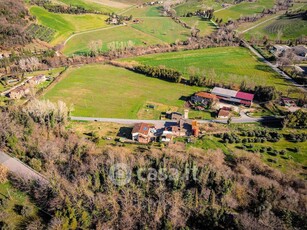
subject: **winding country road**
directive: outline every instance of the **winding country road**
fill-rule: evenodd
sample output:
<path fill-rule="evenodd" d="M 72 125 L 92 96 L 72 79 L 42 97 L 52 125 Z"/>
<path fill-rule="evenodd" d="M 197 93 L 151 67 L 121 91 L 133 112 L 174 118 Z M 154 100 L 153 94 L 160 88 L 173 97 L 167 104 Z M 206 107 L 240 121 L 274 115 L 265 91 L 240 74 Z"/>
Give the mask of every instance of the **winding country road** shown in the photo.
<path fill-rule="evenodd" d="M 44 184 L 48 184 L 49 183 L 47 179 L 45 177 L 34 170 L 19 160 L 10 156 L 9 155 L 5 153 L 0 151 L 0 164 L 4 165 L 10 172 L 14 174 L 19 176 L 25 180 L 36 180 Z"/>

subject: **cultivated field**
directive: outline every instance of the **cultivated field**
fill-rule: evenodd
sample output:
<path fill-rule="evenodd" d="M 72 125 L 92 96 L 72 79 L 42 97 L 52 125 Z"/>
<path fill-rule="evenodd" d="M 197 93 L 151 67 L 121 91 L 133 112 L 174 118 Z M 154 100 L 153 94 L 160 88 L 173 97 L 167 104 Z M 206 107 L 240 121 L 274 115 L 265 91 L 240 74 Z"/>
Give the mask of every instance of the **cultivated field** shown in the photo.
<path fill-rule="evenodd" d="M 188 77 L 189 69 L 192 68 L 199 70 L 199 72 L 205 72 L 205 74 L 216 82 L 234 84 L 238 85 L 244 80 L 250 85 L 274 85 L 279 90 L 284 92 L 289 88 L 291 88 L 286 81 L 278 76 L 266 65 L 259 61 L 253 56 L 251 54 L 248 49 L 237 47 L 222 47 L 218 48 L 212 48 L 200 50 L 176 52 L 177 53 L 169 53 L 149 55 L 121 60 L 126 61 L 136 61 L 140 63 L 157 66 L 162 65 L 179 70 L 186 76 Z"/>
<path fill-rule="evenodd" d="M 89 47 L 91 41 L 102 41 L 102 50 L 107 51 L 108 49 L 108 44 L 115 42 L 122 42 L 127 43 L 125 42 L 131 41 L 137 46 L 142 46 L 156 44 L 160 44 L 164 42 L 151 35 L 145 33 L 132 27 L 128 26 L 123 26 L 121 27 L 113 28 L 81 34 L 76 36 L 69 40 L 64 48 L 63 52 L 67 55 L 71 55 L 75 53 L 89 52 L 90 48 Z"/>
<path fill-rule="evenodd" d="M 124 69 L 106 65 L 88 65 L 78 68 L 72 68 L 65 73 L 62 80 L 45 94 L 42 98 L 54 101 L 62 100 L 69 105 L 73 105 L 74 109 L 73 115 L 80 116 L 99 117 L 132 118 L 147 118 L 146 111 L 144 108 L 148 104 L 156 104 L 166 109 L 171 108 L 181 110 L 183 109 L 184 101 L 179 99 L 183 96 L 188 96 L 202 88 L 196 87 L 192 87 L 181 84 L 173 83 L 157 79 L 144 76 Z M 158 117 L 158 114 L 153 115 Z"/>
<path fill-rule="evenodd" d="M 42 8 L 37 6 L 33 6 L 30 10 L 32 15 L 36 16 L 38 23 L 50 28 L 56 31 L 54 38 L 51 43 L 53 44 L 57 44 L 62 42 L 72 34 L 76 32 L 84 31 L 92 29 L 105 27 L 107 26 L 105 21 L 107 16 L 103 15 L 91 14 L 79 15 L 63 14 L 51 13 L 46 10 Z"/>
<path fill-rule="evenodd" d="M 234 20 L 238 19 L 242 16 L 252 15 L 258 13 L 260 13 L 265 9 L 273 7 L 274 3 L 274 0 L 259 0 L 255 2 L 243 2 L 238 4 L 222 10 L 215 13 L 214 14 L 216 18 L 223 19 L 223 22 L 226 22 L 231 19 Z"/>
<path fill-rule="evenodd" d="M 200 30 L 200 35 L 203 36 L 211 34 L 216 28 L 216 27 L 212 22 L 205 20 L 204 20 L 199 17 L 181 17 L 183 18 L 179 18 L 190 26 L 192 27 L 194 26 L 198 29 Z"/>
<path fill-rule="evenodd" d="M 245 35 L 245 39 L 249 39 L 253 36 L 258 38 L 262 38 L 263 36 L 267 36 L 271 39 L 279 39 L 284 40 L 295 39 L 307 34 L 307 25 L 306 21 L 301 18 L 290 18 L 285 16 L 281 16 L 277 18 L 269 21 L 261 25 L 260 26 L 248 31 Z"/>
<path fill-rule="evenodd" d="M 125 15 L 133 15 L 134 18 L 143 17 L 161 17 L 161 14 L 162 6 L 145 6 L 147 7 L 139 8 L 132 8 L 132 9 L 125 12 Z"/>
<path fill-rule="evenodd" d="M 56 0 L 67 5 L 80 6 L 88 10 L 94 10 L 99 11 L 105 13 L 109 13 L 117 11 L 121 8 L 129 7 L 129 5 L 121 4 L 123 3 L 118 3 L 111 1 L 105 0 L 107 1 L 97 0 Z"/>
<path fill-rule="evenodd" d="M 173 43 L 177 40 L 186 40 L 190 35 L 190 30 L 183 27 L 179 24 L 175 22 L 171 19 L 167 17 L 161 17 L 157 18 L 144 18 L 140 24 L 136 24 L 132 25 L 132 27 L 138 30 L 157 38 L 162 41 L 169 43 Z"/>
<path fill-rule="evenodd" d="M 174 8 L 178 16 L 182 16 L 185 15 L 190 12 L 194 12 L 198 10 L 203 10 L 208 8 L 212 8 L 216 10 L 221 8 L 221 3 L 219 3 L 213 0 L 190 0 L 183 4 L 181 4 L 177 6 Z"/>

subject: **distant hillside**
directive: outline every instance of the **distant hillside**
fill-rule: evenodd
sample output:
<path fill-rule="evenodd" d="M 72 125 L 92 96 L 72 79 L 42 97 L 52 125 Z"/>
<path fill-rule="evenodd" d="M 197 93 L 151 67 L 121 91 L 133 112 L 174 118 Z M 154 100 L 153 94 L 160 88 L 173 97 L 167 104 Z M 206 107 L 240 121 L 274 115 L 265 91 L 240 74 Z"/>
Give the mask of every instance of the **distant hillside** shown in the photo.
<path fill-rule="evenodd" d="M 22 0 L 0 0 L 0 48 L 8 48 L 12 46 L 19 45 L 23 45 L 28 43 L 32 38 L 27 37 L 23 30 L 28 23 L 28 16 L 29 18 L 28 10 L 26 9 Z"/>

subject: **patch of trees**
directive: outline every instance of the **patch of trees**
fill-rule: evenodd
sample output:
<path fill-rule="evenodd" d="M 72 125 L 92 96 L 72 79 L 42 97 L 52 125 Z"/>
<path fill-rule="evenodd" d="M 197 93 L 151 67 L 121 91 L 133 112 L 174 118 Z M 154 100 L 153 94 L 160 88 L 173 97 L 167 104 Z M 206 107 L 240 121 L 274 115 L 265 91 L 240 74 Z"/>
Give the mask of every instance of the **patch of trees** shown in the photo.
<path fill-rule="evenodd" d="M 292 134 L 285 135 L 286 139 L 292 142 L 305 142 L 307 139 L 307 133 L 300 133 L 296 134 L 290 133 Z"/>
<path fill-rule="evenodd" d="M 179 146 L 160 149 L 149 147 L 144 151 L 129 148 L 108 146 L 100 150 L 91 142 L 78 136 L 66 129 L 66 123 L 56 122 L 52 126 L 37 106 L 34 113 L 17 108 L 11 108 L 7 111 L 0 113 L 0 147 L 10 152 L 21 160 L 28 162 L 32 159 L 40 160 L 41 164 L 31 163 L 41 166 L 42 173 L 52 182 L 50 186 L 36 183 L 30 183 L 13 176 L 9 177 L 12 184 L 21 190 L 27 192 L 40 208 L 51 214 L 51 218 L 42 223 L 36 222 L 37 227 L 43 225 L 43 229 L 107 229 L 111 228 L 126 229 L 144 228 L 155 229 L 195 229 L 219 229 L 223 228 L 244 229 L 254 229 L 276 228 L 281 229 L 285 226 L 292 228 L 299 228 L 306 225 L 306 214 L 304 204 L 304 192 L 306 188 L 306 181 L 285 175 L 263 163 L 259 157 L 249 154 L 234 154 L 226 157 L 221 150 L 205 150 L 197 148 L 193 148 L 188 151 L 182 149 L 178 150 Z M 116 186 L 109 178 L 109 168 L 118 162 L 125 163 L 132 171 L 130 182 L 124 186 Z M 29 229 L 34 220 L 29 220 L 24 227 Z M 136 175 L 141 169 L 140 178 Z M 161 179 L 154 180 L 155 176 Z"/>
<path fill-rule="evenodd" d="M 181 74 L 179 71 L 168 68 L 161 66 L 157 66 L 141 65 L 137 65 L 139 66 L 134 66 L 133 69 L 135 72 L 143 74 L 147 76 L 148 76 L 165 80 L 172 82 L 176 82 L 177 83 L 181 82 L 182 75 Z"/>
<path fill-rule="evenodd" d="M 183 17 L 187 17 L 198 16 L 205 19 L 210 20 L 213 18 L 214 9 L 209 9 L 207 10 L 198 10 L 194 12 L 189 12 L 184 15 L 181 16 Z"/>
<path fill-rule="evenodd" d="M 300 128 L 301 129 L 307 128 L 307 113 L 300 109 L 292 113 L 289 113 L 284 119 L 283 123 L 284 127 L 296 128 Z"/>
<path fill-rule="evenodd" d="M 33 39 L 23 32 L 28 23 L 28 19 L 29 20 L 33 19 L 29 15 L 28 10 L 26 9 L 22 0 L 9 0 L 3 1 L 0 1 L 0 48 L 7 49 L 19 45 L 24 45 L 29 43 Z"/>
<path fill-rule="evenodd" d="M 278 95 L 275 87 L 273 86 L 256 86 L 254 92 L 255 90 L 255 100 L 256 100 L 260 102 L 264 102 L 271 101 L 276 99 Z"/>

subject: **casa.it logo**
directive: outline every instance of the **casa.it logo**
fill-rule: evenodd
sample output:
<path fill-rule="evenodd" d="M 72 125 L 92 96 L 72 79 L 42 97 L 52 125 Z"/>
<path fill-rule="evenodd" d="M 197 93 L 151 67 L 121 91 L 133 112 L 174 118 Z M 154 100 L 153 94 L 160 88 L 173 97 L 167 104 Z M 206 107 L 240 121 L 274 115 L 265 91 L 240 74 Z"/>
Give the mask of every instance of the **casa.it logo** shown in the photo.
<path fill-rule="evenodd" d="M 129 166 L 123 163 L 119 163 L 111 166 L 109 170 L 109 178 L 114 184 L 119 186 L 123 186 L 129 183 L 131 179 L 131 170 Z"/>

